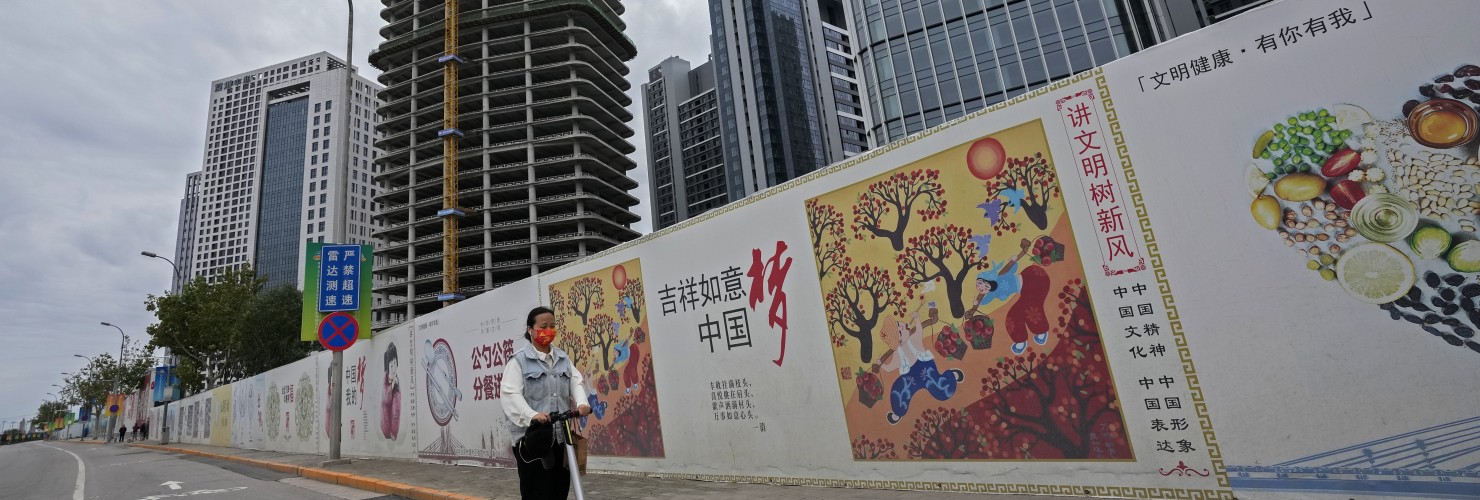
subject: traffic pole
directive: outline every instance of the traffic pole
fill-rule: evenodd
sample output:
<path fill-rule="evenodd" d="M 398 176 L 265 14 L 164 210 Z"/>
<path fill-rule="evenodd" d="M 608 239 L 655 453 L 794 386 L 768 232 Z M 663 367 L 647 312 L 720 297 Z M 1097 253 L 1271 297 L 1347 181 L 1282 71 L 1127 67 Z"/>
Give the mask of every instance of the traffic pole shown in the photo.
<path fill-rule="evenodd" d="M 334 351 L 332 355 L 330 383 L 330 389 L 333 394 L 332 398 L 329 427 L 329 461 L 336 461 L 341 459 L 341 415 L 342 405 L 341 372 L 343 361 L 343 351 Z"/>
<path fill-rule="evenodd" d="M 337 169 L 339 173 L 336 194 L 336 207 L 343 211 L 335 225 L 335 241 L 342 244 L 348 242 L 348 222 L 347 199 L 349 186 L 350 148 L 350 116 L 355 108 L 354 95 L 353 45 L 354 9 L 353 0 L 346 0 L 348 11 L 346 41 L 345 71 L 343 107 L 340 111 L 342 128 Z M 328 461 L 325 465 L 341 461 L 341 444 L 342 378 L 343 354 L 341 350 L 335 350 L 332 355 L 329 385 L 332 393 L 330 397 L 329 448 Z"/>

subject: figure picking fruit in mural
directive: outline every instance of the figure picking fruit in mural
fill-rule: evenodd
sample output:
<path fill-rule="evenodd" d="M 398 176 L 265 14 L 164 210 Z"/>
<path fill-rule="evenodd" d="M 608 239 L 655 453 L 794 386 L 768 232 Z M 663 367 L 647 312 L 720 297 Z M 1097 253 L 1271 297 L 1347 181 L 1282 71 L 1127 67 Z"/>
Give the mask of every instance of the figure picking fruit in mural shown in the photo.
<path fill-rule="evenodd" d="M 977 306 L 985 306 L 997 300 L 1010 304 L 1006 321 L 1006 330 L 1013 342 L 1010 350 L 1016 355 L 1022 355 L 1026 350 L 1029 337 L 1038 345 L 1045 345 L 1048 339 L 1049 323 L 1044 308 L 1050 286 L 1048 272 L 1036 265 L 1031 265 L 1019 271 L 1018 263 L 1034 246 L 1028 239 L 1022 239 L 1020 253 L 1008 260 L 994 264 L 992 270 L 980 273 L 977 278 Z"/>
<path fill-rule="evenodd" d="M 910 404 L 917 392 L 925 390 L 938 401 L 946 401 L 955 395 L 958 383 L 964 380 L 964 373 L 959 369 L 949 369 L 943 373 L 939 371 L 932 352 L 923 346 L 923 328 L 918 310 L 911 315 L 912 328 L 901 319 L 895 321 L 898 342 L 881 357 L 883 369 L 892 371 L 897 368 L 900 374 L 893 383 L 890 390 L 891 411 L 885 416 L 890 424 L 896 424 L 908 412 Z"/>

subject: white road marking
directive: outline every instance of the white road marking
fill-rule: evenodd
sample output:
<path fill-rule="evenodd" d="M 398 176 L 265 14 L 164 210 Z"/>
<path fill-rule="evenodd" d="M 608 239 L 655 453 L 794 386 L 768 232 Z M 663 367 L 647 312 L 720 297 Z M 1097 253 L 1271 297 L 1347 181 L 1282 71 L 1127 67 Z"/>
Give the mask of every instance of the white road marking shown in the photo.
<path fill-rule="evenodd" d="M 72 456 L 77 461 L 78 469 L 73 496 L 73 500 L 84 500 L 85 472 L 85 467 L 84 463 L 80 457 L 70 451 L 48 445 L 37 443 L 38 445 L 64 452 Z"/>
<path fill-rule="evenodd" d="M 220 493 L 224 493 L 243 490 L 249 488 L 243 485 L 239 487 L 216 489 L 206 489 L 189 492 L 176 493 L 172 494 L 164 494 L 145 497 L 139 500 L 159 500 L 169 498 L 193 496 Z"/>
<path fill-rule="evenodd" d="M 180 485 L 181 483 L 177 481 L 168 481 L 160 485 L 162 486 L 168 486 L 172 490 L 177 490 L 181 489 Z"/>

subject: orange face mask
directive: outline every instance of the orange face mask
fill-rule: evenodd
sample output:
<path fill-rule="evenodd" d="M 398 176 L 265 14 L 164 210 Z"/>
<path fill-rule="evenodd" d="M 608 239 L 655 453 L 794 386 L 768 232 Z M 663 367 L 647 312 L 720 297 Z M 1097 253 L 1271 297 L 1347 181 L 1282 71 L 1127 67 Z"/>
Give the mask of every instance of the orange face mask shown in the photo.
<path fill-rule="evenodd" d="M 532 342 L 541 347 L 547 347 L 551 345 L 556 336 L 556 330 L 547 328 L 545 329 L 539 329 L 534 332 Z"/>

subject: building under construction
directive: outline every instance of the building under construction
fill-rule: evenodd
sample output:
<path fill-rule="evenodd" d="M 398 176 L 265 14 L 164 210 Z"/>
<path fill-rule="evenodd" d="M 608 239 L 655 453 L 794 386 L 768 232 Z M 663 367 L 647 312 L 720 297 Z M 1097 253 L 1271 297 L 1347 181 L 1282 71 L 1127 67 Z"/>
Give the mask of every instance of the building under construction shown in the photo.
<path fill-rule="evenodd" d="M 628 192 L 638 185 L 626 173 L 637 166 L 627 155 L 633 152 L 627 63 L 637 52 L 620 17 L 625 9 L 619 0 L 383 0 L 382 18 L 390 23 L 379 31 L 385 41 L 370 56 L 370 63 L 383 71 L 377 160 L 381 230 L 376 233 L 376 327 L 393 325 L 461 299 L 517 281 L 639 236 L 630 226 L 640 219 L 631 209 L 639 200 Z"/>

